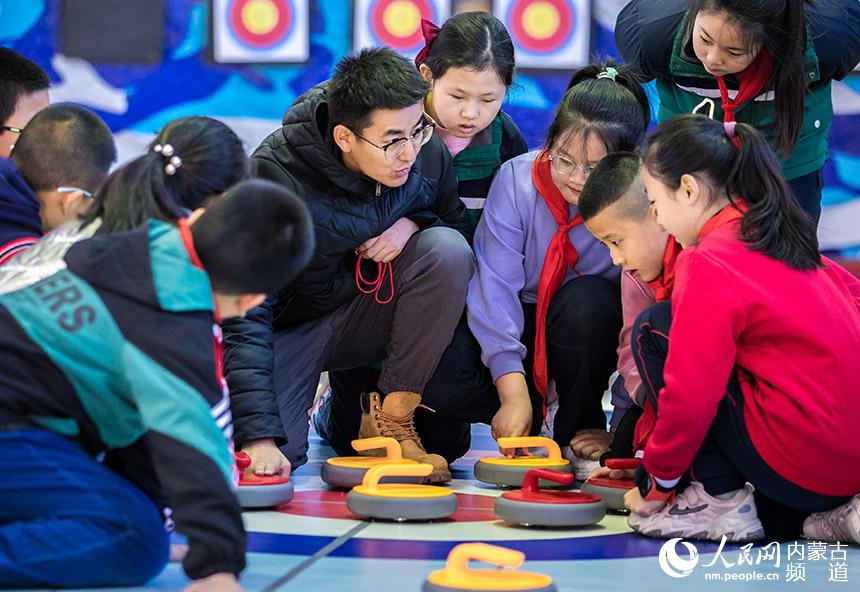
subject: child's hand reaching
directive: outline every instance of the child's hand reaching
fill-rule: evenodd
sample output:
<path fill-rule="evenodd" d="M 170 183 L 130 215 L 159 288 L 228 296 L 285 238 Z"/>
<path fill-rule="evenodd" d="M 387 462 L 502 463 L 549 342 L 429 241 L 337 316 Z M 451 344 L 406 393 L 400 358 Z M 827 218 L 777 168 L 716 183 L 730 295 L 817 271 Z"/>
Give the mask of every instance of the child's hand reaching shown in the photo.
<path fill-rule="evenodd" d="M 268 438 L 264 439 L 254 440 L 245 443 L 241 450 L 251 458 L 251 463 L 247 470 L 257 475 L 274 475 L 289 476 L 291 469 L 290 463 L 275 444 L 273 439 Z"/>
<path fill-rule="evenodd" d="M 597 478 L 607 478 L 619 480 L 626 479 L 632 480 L 635 475 L 635 469 L 612 469 L 608 467 L 599 467 L 589 474 L 588 479 Z"/>
<path fill-rule="evenodd" d="M 356 249 L 358 254 L 365 259 L 371 259 L 377 262 L 386 263 L 395 259 L 402 251 L 408 241 L 418 230 L 418 226 L 411 220 L 405 217 L 400 219 L 381 234 L 366 241 Z"/>
<path fill-rule="evenodd" d="M 232 573 L 217 573 L 205 578 L 199 579 L 194 581 L 185 588 L 182 592 L 243 592 L 243 589 L 238 580 Z"/>
<path fill-rule="evenodd" d="M 599 460 L 601 455 L 608 451 L 615 435 L 602 429 L 579 430 L 570 442 L 571 447 L 574 453 L 577 457 L 594 461 Z"/>

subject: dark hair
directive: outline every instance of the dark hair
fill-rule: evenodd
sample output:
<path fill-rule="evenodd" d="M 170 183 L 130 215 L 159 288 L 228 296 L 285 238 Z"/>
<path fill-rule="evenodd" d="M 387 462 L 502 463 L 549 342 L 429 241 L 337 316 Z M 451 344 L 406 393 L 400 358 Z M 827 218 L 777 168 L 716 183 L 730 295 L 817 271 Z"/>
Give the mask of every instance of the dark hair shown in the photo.
<path fill-rule="evenodd" d="M 0 47 L 0 125 L 5 125 L 10 116 L 14 113 L 19 99 L 23 96 L 48 89 L 50 85 L 50 80 L 46 72 L 34 62 L 11 49 Z"/>
<path fill-rule="evenodd" d="M 792 152 L 800 133 L 804 116 L 804 100 L 806 92 L 805 64 L 806 24 L 804 9 L 804 0 L 694 0 L 688 12 L 688 19 L 691 29 L 699 12 L 725 13 L 730 20 L 738 24 L 745 48 L 749 50 L 758 45 L 774 58 L 773 82 L 775 99 L 775 126 L 777 133 L 775 148 L 785 156 Z"/>
<path fill-rule="evenodd" d="M 616 152 L 608 155 L 601 159 L 588 177 L 582 190 L 578 203 L 578 211 L 584 221 L 588 221 L 610 206 L 620 202 L 624 196 L 630 194 L 631 198 L 624 202 L 623 216 L 637 220 L 644 218 L 650 208 L 650 203 L 639 176 L 641 165 L 640 156 L 631 152 Z"/>
<path fill-rule="evenodd" d="M 379 109 L 398 110 L 418 104 L 430 90 L 428 84 L 409 61 L 389 48 L 366 48 L 355 54 L 344 57 L 336 66 L 328 87 L 327 94 L 330 126 L 341 124 L 356 132 L 361 132 L 369 126 L 374 111 Z"/>
<path fill-rule="evenodd" d="M 632 70 L 610 60 L 602 64 L 594 64 L 581 68 L 572 77 L 547 133 L 544 149 L 550 149 L 571 133 L 581 133 L 586 141 L 592 134 L 597 136 L 609 152 L 624 151 L 635 151 L 644 137 L 650 117 L 650 109 L 648 99 L 637 77 Z M 616 71 L 615 79 L 597 77 L 610 68 Z"/>
<path fill-rule="evenodd" d="M 210 278 L 214 291 L 227 295 L 274 293 L 295 278 L 308 263 L 314 250 L 314 232 L 310 214 L 300 199 L 283 187 L 270 181 L 257 179 L 240 182 L 214 201 L 190 228 L 195 249 Z"/>
<path fill-rule="evenodd" d="M 699 175 L 712 189 L 711 201 L 725 195 L 732 204 L 735 197 L 745 199 L 750 208 L 742 219 L 741 228 L 742 239 L 754 249 L 797 269 L 808 270 L 821 266 L 815 227 L 812 221 L 801 209 L 788 183 L 784 180 L 777 156 L 761 134 L 752 125 L 736 124 L 736 134 L 740 142 L 740 150 L 726 136 L 724 125 L 703 115 L 686 114 L 675 117 L 659 126 L 647 141 L 642 160 L 649 173 L 672 189 L 677 189 L 684 174 Z"/>
<path fill-rule="evenodd" d="M 103 182 L 117 156 L 117 152 L 111 131 L 100 117 L 84 107 L 69 103 L 59 103 L 47 107 L 34 116 L 20 135 L 10 156 L 33 191 L 49 191 L 61 186 L 75 186 L 94 193 Z"/>
<path fill-rule="evenodd" d="M 100 233 L 129 230 L 151 219 L 173 222 L 199 207 L 210 197 L 220 193 L 248 176 L 248 159 L 241 141 L 229 127 L 221 122 L 205 116 L 192 116 L 173 120 L 163 128 L 149 146 L 146 153 L 114 172 L 95 196 L 94 204 L 83 217 L 85 225 L 101 217 Z M 181 162 L 172 175 L 165 170 L 170 158 L 154 150 L 155 146 L 170 145 Z"/>
<path fill-rule="evenodd" d="M 431 42 L 428 53 L 421 63 L 426 64 L 435 79 L 441 78 L 449 68 L 464 68 L 477 71 L 482 71 L 492 68 L 506 87 L 512 86 L 514 71 L 514 47 L 510 35 L 502 22 L 490 13 L 479 11 L 456 14 L 444 22 L 436 38 Z"/>

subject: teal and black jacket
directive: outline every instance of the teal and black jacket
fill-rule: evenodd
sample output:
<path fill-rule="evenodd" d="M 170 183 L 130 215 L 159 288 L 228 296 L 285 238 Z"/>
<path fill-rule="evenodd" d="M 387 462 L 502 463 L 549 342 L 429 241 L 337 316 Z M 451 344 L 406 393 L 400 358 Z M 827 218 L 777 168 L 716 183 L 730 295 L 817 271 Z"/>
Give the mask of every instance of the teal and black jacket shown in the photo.
<path fill-rule="evenodd" d="M 177 228 L 154 221 L 134 231 L 95 237 L 72 246 L 65 257 L 68 268 L 20 290 L 0 295 L 0 423 L 23 423 L 46 428 L 70 438 L 94 457 L 105 452 L 105 464 L 142 488 L 158 505 L 171 507 L 176 528 L 189 538 L 189 551 L 184 561 L 185 572 L 194 580 L 218 572 L 238 573 L 243 569 L 246 540 L 239 507 L 231 488 L 235 471 L 229 443 L 232 430 L 229 399 L 216 365 L 216 336 L 220 335 L 208 276 L 194 261 Z"/>

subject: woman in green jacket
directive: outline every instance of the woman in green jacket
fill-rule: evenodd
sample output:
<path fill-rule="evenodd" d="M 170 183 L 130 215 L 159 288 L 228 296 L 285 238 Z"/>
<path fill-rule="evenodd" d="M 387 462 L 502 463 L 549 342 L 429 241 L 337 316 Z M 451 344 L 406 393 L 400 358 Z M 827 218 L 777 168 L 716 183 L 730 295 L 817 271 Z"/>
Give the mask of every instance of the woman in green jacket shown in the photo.
<path fill-rule="evenodd" d="M 655 79 L 660 100 L 658 123 L 682 113 L 701 113 L 718 120 L 744 122 L 759 128 L 781 157 L 783 172 L 802 207 L 817 224 L 821 210 L 822 169 L 828 153 L 828 134 L 833 113 L 831 94 L 832 80 L 844 78 L 860 60 L 860 3 L 855 0 L 816 0 L 815 4 L 798 0 L 632 0 L 620 13 L 615 29 L 616 44 L 626 63 L 637 66 L 648 79 Z"/>

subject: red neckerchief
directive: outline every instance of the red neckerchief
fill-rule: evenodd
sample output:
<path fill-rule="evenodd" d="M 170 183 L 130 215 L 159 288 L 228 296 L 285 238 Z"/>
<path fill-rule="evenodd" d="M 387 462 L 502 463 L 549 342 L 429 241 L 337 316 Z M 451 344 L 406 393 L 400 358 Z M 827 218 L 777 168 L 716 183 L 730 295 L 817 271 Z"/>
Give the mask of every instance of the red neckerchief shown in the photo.
<path fill-rule="evenodd" d="M 680 245 L 671 234 L 668 238 L 663 257 L 663 267 L 659 276 L 653 280 L 645 283 L 654 293 L 657 302 L 670 300 L 674 284 L 674 280 L 675 264 L 678 256 L 682 249 Z"/>
<path fill-rule="evenodd" d="M 758 55 L 742 73 L 740 85 L 737 94 L 733 100 L 729 100 L 728 91 L 723 76 L 715 77 L 719 87 L 724 115 L 724 123 L 729 123 L 735 121 L 735 112 L 742 104 L 758 95 L 772 74 L 773 68 L 773 58 L 767 50 L 762 49 Z M 732 137 L 732 142 L 739 148 L 740 142 L 737 137 Z"/>
<path fill-rule="evenodd" d="M 741 219 L 749 209 L 747 203 L 743 200 L 738 200 L 727 205 L 709 220 L 705 224 L 701 229 L 696 240 L 701 240 L 716 229 L 720 227 Z"/>
<path fill-rule="evenodd" d="M 557 230 L 547 250 L 538 285 L 536 323 L 536 334 L 534 352 L 534 374 L 535 384 L 544 401 L 543 410 L 546 417 L 546 402 L 548 378 L 545 330 L 548 307 L 553 296 L 562 283 L 568 268 L 575 269 L 580 256 L 568 237 L 568 232 L 574 227 L 584 222 L 578 213 L 573 219 L 569 219 L 569 205 L 553 181 L 551 173 L 551 165 L 546 152 L 542 152 L 534 162 L 531 172 L 532 181 L 541 197 L 545 202 L 558 226 Z"/>

